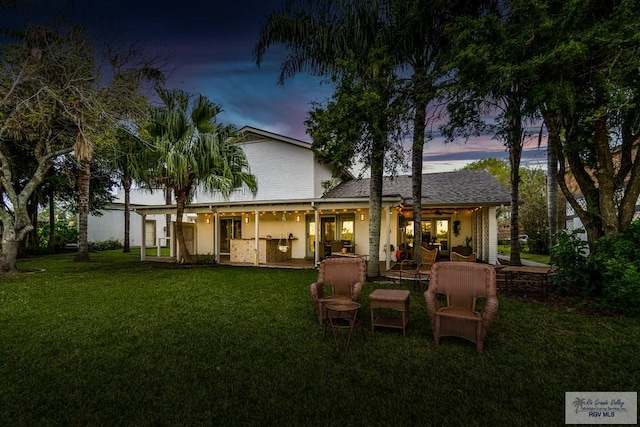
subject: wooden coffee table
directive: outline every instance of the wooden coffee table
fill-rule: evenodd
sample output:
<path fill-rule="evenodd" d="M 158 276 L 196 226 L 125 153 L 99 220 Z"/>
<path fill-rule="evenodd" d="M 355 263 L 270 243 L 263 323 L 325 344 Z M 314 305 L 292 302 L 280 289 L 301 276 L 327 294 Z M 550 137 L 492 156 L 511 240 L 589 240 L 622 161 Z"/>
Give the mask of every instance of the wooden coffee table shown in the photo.
<path fill-rule="evenodd" d="M 374 332 L 376 326 L 380 327 L 395 328 L 402 329 L 404 338 L 406 338 L 406 327 L 408 322 L 409 308 L 409 299 L 410 291 L 406 290 L 382 289 L 377 289 L 369 295 L 371 314 L 372 332 Z M 376 316 L 375 309 L 389 309 L 398 311 L 402 314 L 400 316 L 380 315 Z"/>

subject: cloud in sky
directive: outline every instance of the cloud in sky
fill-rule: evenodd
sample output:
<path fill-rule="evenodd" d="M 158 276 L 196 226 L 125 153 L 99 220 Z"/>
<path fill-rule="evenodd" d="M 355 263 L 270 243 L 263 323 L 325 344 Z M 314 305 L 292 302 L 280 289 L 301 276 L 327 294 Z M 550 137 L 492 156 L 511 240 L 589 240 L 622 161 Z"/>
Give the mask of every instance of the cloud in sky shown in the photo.
<path fill-rule="evenodd" d="M 261 26 L 269 13 L 278 9 L 285 0 L 202 1 L 198 0 L 179 2 L 171 0 L 157 0 L 152 3 L 126 0 L 113 0 L 106 2 L 75 0 L 31 0 L 32 7 L 10 12 L 8 21 L 19 27 L 27 22 L 49 24 L 62 15 L 70 21 L 79 21 L 94 31 L 114 31 L 131 41 L 135 41 L 143 45 L 146 52 L 169 61 L 167 87 L 205 95 L 224 108 L 220 119 L 239 127 L 249 125 L 309 142 L 304 123 L 312 102 L 324 102 L 332 93 L 331 87 L 320 78 L 302 74 L 286 81 L 284 87 L 276 84 L 284 52 L 276 46 L 267 52 L 260 68 L 254 63 L 253 50 Z M 505 147 L 488 135 L 471 139 L 465 143 L 443 144 L 441 137 L 427 143 L 425 151 L 425 173 L 434 168 L 457 169 L 470 161 L 488 157 L 505 157 Z M 530 150 L 538 153 L 544 150 Z"/>

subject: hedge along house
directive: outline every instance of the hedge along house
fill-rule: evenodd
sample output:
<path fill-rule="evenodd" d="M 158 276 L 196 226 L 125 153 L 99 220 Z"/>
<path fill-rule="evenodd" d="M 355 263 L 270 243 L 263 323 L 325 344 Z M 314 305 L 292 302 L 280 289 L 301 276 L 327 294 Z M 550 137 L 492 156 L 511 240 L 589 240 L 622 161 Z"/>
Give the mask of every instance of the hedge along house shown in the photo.
<path fill-rule="evenodd" d="M 286 264 L 295 261 L 312 267 L 325 257 L 335 253 L 369 255 L 369 179 L 357 180 L 346 171 L 329 192 L 325 190 L 326 183 L 332 182 L 330 166 L 320 164 L 308 143 L 247 126 L 240 130 L 244 137 L 241 143 L 258 183 L 258 193 L 254 198 L 247 189 L 237 189 L 227 201 L 218 194 L 198 193 L 196 199 L 186 207 L 184 229 L 190 253 L 213 256 L 217 262 L 260 266 Z M 483 261 L 494 264 L 497 260 L 497 233 L 496 210 L 499 205 L 509 205 L 510 193 L 485 171 L 461 171 L 423 175 L 423 241 L 440 246 L 442 255 L 448 254 L 452 247 L 469 244 Z M 383 186 L 380 258 L 389 267 L 395 256 L 388 248 L 413 243 L 411 176 L 400 176 L 395 178 L 386 178 Z M 147 223 L 175 212 L 175 206 L 138 204 L 133 210 L 142 216 L 138 230 L 149 229 Z M 146 250 L 150 243 L 163 244 L 163 238 L 155 240 L 141 236 L 141 259 L 147 259 Z M 180 259 L 171 222 L 169 242 L 171 258 Z"/>

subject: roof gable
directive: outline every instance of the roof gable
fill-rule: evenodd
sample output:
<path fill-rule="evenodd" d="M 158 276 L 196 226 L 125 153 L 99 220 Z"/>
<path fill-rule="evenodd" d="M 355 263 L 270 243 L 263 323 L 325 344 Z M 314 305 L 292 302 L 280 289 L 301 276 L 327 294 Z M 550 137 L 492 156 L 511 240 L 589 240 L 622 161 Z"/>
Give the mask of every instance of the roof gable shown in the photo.
<path fill-rule="evenodd" d="M 262 140 L 267 139 L 275 140 L 311 150 L 311 144 L 300 140 L 288 137 L 267 131 L 252 127 L 248 126 L 244 126 L 238 132 L 243 136 L 242 140 L 246 142 Z"/>

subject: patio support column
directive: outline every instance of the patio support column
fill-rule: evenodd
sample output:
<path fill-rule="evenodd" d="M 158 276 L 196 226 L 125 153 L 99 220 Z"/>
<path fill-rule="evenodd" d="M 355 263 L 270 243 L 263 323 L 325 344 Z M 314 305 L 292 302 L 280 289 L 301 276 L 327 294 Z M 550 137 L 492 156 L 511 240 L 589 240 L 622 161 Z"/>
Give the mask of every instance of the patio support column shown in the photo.
<path fill-rule="evenodd" d="M 258 266 L 259 264 L 259 211 L 255 210 L 257 211 L 254 211 L 254 261 L 253 259 L 254 266 Z"/>
<path fill-rule="evenodd" d="M 385 262 L 386 270 L 390 270 L 390 263 L 391 259 L 390 256 L 391 251 L 390 247 L 391 235 L 391 209 L 388 205 L 386 208 L 386 246 L 387 250 L 385 252 Z"/>
<path fill-rule="evenodd" d="M 488 264 L 498 264 L 497 259 L 497 231 L 498 229 L 497 224 L 496 211 L 497 211 L 496 207 L 489 208 L 488 219 L 489 224 L 488 225 L 489 228 L 488 233 Z"/>
<path fill-rule="evenodd" d="M 320 234 L 320 216 L 319 212 L 314 204 L 312 204 L 314 211 L 315 231 L 314 254 L 314 265 L 318 265 L 320 261 L 320 240 L 319 242 Z"/>
<path fill-rule="evenodd" d="M 175 257 L 176 257 L 176 250 L 174 236 L 175 236 L 174 223 L 175 222 L 171 221 L 170 222 L 167 226 L 169 230 L 169 239 L 170 256 Z"/>
<path fill-rule="evenodd" d="M 472 247 L 474 252 L 476 252 L 478 258 L 480 258 L 480 254 L 479 245 L 480 243 L 478 230 L 479 230 L 481 226 L 480 221 L 480 217 L 475 209 L 472 214 L 473 225 L 472 230 Z"/>
<path fill-rule="evenodd" d="M 140 257 L 141 261 L 145 261 L 146 257 L 146 214 L 142 214 L 141 217 L 141 242 Z"/>
<path fill-rule="evenodd" d="M 219 213 L 217 209 L 214 212 L 214 233 L 213 231 L 214 239 L 214 250 L 216 263 L 220 263 L 220 239 L 218 233 L 219 228 L 220 230 L 219 223 Z"/>

